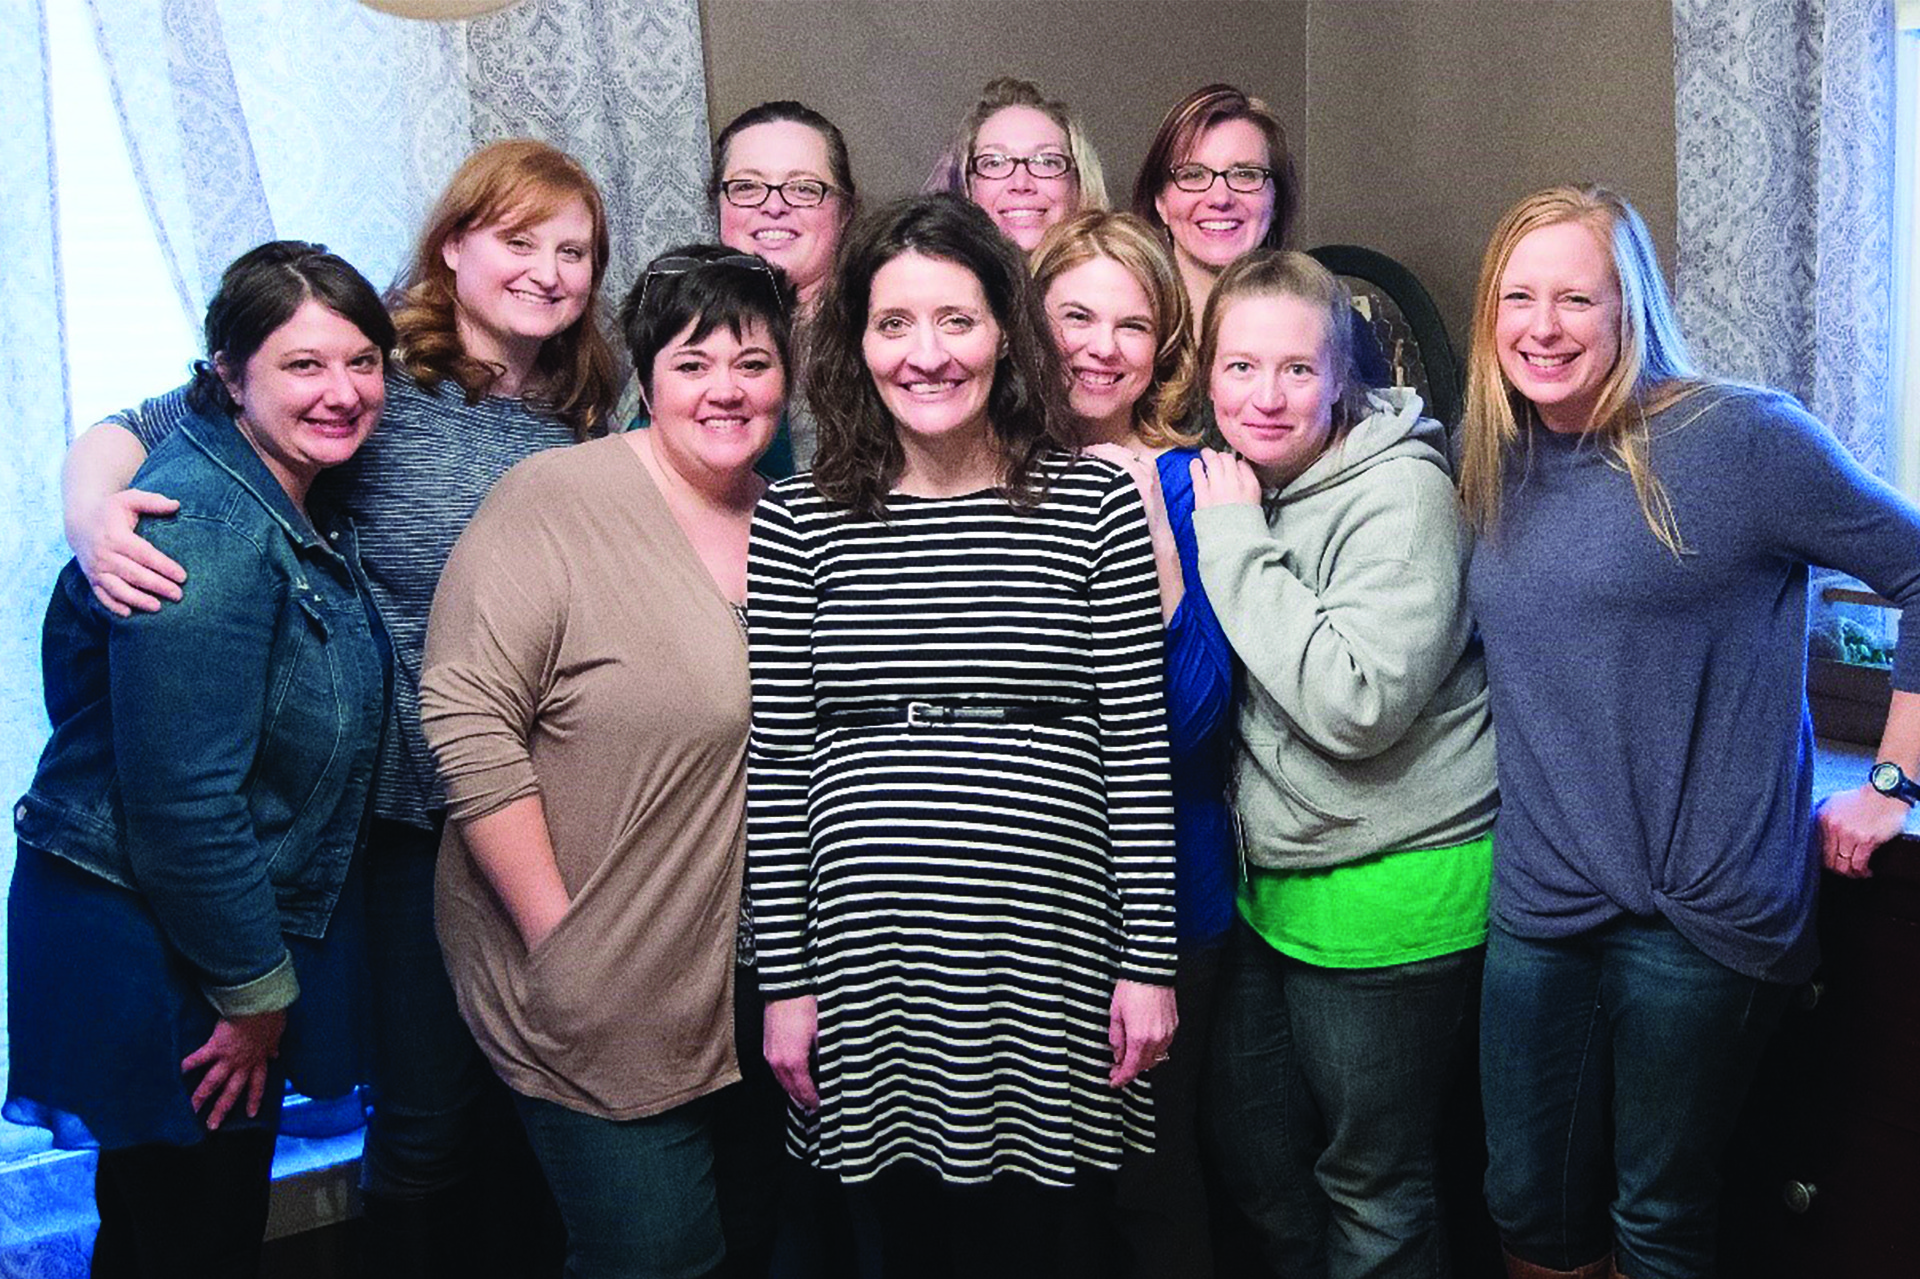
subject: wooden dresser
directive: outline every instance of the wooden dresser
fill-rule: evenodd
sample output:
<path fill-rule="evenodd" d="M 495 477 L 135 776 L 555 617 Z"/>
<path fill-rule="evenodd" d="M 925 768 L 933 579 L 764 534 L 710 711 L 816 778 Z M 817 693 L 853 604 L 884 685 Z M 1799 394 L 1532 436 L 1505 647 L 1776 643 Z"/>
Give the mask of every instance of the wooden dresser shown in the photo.
<path fill-rule="evenodd" d="M 1820 912 L 1822 963 L 1814 981 L 1799 991 L 1755 1085 L 1731 1154 L 1722 1223 L 1722 1274 L 1749 1279 L 1920 1279 L 1920 816 L 1917 812 L 1906 836 L 1878 851 L 1868 881 L 1824 876 Z M 1873 759 L 1870 749 L 1822 742 L 1815 795 L 1859 785 Z"/>

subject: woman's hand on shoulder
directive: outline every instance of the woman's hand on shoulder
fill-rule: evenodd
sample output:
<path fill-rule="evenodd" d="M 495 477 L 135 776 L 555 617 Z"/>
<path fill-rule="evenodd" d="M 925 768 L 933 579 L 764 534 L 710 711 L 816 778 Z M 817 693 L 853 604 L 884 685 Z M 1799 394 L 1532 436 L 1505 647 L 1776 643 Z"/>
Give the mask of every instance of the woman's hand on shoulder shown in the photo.
<path fill-rule="evenodd" d="M 66 524 L 67 539 L 101 606 L 124 618 L 134 610 L 157 612 L 164 602 L 178 602 L 182 597 L 181 585 L 186 579 L 185 569 L 135 532 L 140 517 L 169 515 L 178 509 L 178 502 L 160 494 L 137 489 L 124 489 L 108 495 L 101 502 L 72 512 Z"/>
<path fill-rule="evenodd" d="M 1189 465 L 1196 508 L 1241 504 L 1259 505 L 1262 497 L 1260 482 L 1252 467 L 1242 458 L 1228 451 L 1205 448 Z"/>
<path fill-rule="evenodd" d="M 1140 493 L 1147 512 L 1149 527 L 1156 532 L 1169 526 L 1169 522 L 1156 459 L 1140 454 L 1116 443 L 1098 443 L 1084 447 L 1085 454 L 1110 462 L 1119 467 L 1131 477 Z"/>
<path fill-rule="evenodd" d="M 796 1105 L 810 1113 L 819 1109 L 819 1095 L 812 1076 L 813 1057 L 818 1033 L 818 1007 L 815 995 L 768 1001 L 765 1008 L 763 1028 L 763 1050 L 766 1060 L 783 1089 Z"/>
<path fill-rule="evenodd" d="M 1820 806 L 1816 815 L 1823 864 L 1829 870 L 1846 877 L 1865 878 L 1871 875 L 1870 860 L 1875 850 L 1902 832 L 1910 808 L 1905 801 L 1881 794 L 1868 785 L 1829 796 Z"/>
<path fill-rule="evenodd" d="M 257 1117 L 269 1080 L 269 1063 L 278 1056 L 280 1039 L 287 1021 L 284 1009 L 264 1013 L 220 1018 L 208 1040 L 179 1064 L 183 1074 L 204 1068 L 205 1072 L 194 1091 L 191 1100 L 196 1113 L 205 1110 L 208 1131 L 217 1130 L 233 1108 L 244 1100 L 246 1116 Z"/>
<path fill-rule="evenodd" d="M 1122 980 L 1116 983 L 1110 1007 L 1109 1043 L 1113 1051 L 1114 1064 L 1109 1076 L 1110 1086 L 1123 1088 L 1147 1070 L 1165 1060 L 1178 1023 L 1173 987 Z"/>

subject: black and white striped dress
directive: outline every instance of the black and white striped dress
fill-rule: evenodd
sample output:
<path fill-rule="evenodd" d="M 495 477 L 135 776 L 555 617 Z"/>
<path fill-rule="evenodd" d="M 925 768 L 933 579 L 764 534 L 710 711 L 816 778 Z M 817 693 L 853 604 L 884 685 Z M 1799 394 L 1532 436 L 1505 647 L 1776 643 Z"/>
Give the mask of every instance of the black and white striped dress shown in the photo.
<path fill-rule="evenodd" d="M 978 1182 L 1008 1171 L 1059 1186 L 1078 1168 L 1114 1168 L 1124 1146 L 1150 1147 L 1150 1096 L 1144 1079 L 1118 1094 L 1107 1084 L 1109 1007 L 1116 979 L 1170 984 L 1174 965 L 1174 879 L 1158 595 L 1143 510 L 1132 480 L 1107 462 L 1053 455 L 1042 464 L 1050 486 L 1039 507 L 1020 513 L 994 492 L 938 499 L 893 495 L 885 521 L 864 520 L 824 501 L 804 474 L 774 485 L 756 513 L 748 571 L 754 713 L 749 758 L 749 873 L 761 989 L 769 1000 L 813 993 L 819 999 L 818 1115 L 790 1117 L 795 1152 L 856 1182 L 899 1160 L 918 1160 L 953 1182 Z M 832 713 L 905 702 L 1092 703 L 1090 714 L 1032 725 L 832 726 Z"/>

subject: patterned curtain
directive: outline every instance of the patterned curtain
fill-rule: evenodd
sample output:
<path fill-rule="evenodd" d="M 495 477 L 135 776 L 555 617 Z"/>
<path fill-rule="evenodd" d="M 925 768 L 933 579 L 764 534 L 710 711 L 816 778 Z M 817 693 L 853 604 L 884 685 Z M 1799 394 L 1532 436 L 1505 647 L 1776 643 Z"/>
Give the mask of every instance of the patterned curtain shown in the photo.
<path fill-rule="evenodd" d="M 196 323 L 222 268 L 243 249 L 276 235 L 325 241 L 382 285 L 399 271 L 426 210 L 460 160 L 485 142 L 528 135 L 552 142 L 579 158 L 602 186 L 612 221 L 614 256 L 608 282 L 613 299 L 658 248 L 711 233 L 704 193 L 709 128 L 696 0 L 528 0 L 499 13 L 465 22 L 423 22 L 390 17 L 350 0 L 89 0 L 140 184 L 187 315 Z"/>
<path fill-rule="evenodd" d="M 1679 191 L 1678 302 L 1684 329 L 1705 372 L 1788 389 L 1825 420 L 1870 470 L 1891 480 L 1894 462 L 1891 340 L 1894 78 L 1894 0 L 1674 0 Z"/>

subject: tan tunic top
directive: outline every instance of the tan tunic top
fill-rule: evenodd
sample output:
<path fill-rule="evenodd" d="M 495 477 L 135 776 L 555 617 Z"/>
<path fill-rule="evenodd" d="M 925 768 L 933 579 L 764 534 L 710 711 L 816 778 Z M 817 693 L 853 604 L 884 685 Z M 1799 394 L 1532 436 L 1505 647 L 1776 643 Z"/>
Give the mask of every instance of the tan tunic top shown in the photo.
<path fill-rule="evenodd" d="M 591 1114 L 619 1120 L 659 1113 L 738 1079 L 731 1036 L 732 963 L 743 854 L 745 746 L 749 714 L 746 648 L 733 612 L 631 448 L 618 436 L 530 457 L 501 479 L 455 547 L 434 598 L 421 685 L 422 725 L 445 782 L 450 815 L 436 873 L 437 929 L 462 1013 L 498 1074 L 515 1090 Z M 571 906 L 553 932 L 531 952 L 466 851 L 458 824 L 539 792 Z"/>

